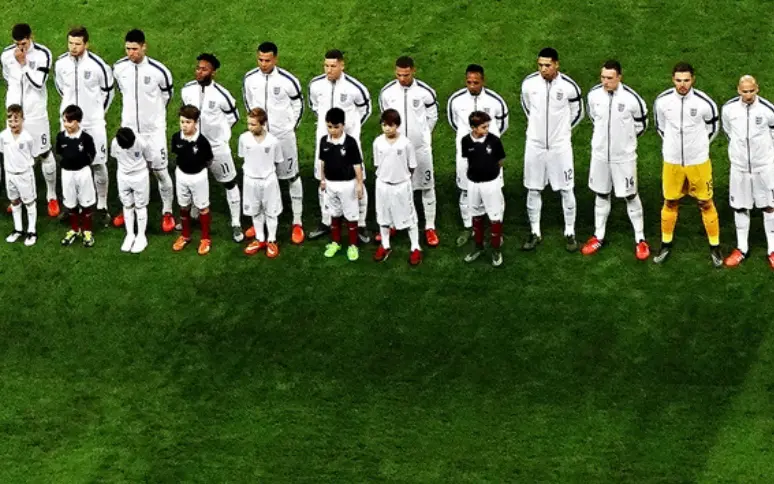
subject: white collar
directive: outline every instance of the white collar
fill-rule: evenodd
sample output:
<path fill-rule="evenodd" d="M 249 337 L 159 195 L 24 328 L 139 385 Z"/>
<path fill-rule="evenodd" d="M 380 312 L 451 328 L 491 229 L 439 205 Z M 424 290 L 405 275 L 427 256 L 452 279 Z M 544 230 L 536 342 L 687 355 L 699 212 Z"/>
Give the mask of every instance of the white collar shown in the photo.
<path fill-rule="evenodd" d="M 79 128 L 76 132 L 71 135 L 65 129 L 65 136 L 72 139 L 76 139 L 80 137 L 82 133 L 82 128 Z"/>
<path fill-rule="evenodd" d="M 197 129 L 191 137 L 186 136 L 182 131 L 183 130 L 180 131 L 181 137 L 184 140 L 193 142 L 197 140 L 199 136 L 199 130 Z"/>

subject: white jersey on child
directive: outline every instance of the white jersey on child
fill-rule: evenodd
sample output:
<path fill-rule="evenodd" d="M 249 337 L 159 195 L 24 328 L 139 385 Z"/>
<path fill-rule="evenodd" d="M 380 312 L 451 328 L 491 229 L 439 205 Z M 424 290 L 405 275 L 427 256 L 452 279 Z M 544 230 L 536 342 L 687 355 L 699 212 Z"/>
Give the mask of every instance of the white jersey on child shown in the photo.
<path fill-rule="evenodd" d="M 32 136 L 26 131 L 22 129 L 21 133 L 17 136 L 14 136 L 10 129 L 4 129 L 0 135 L 0 152 L 4 157 L 4 165 L 6 173 L 23 173 L 31 169 L 34 164 L 33 147 L 34 144 Z"/>
<path fill-rule="evenodd" d="M 283 155 L 278 138 L 267 131 L 263 140 L 260 144 L 256 139 L 255 135 L 249 131 L 240 135 L 238 145 L 238 156 L 244 159 L 243 171 L 246 176 L 254 178 L 265 178 L 276 172 L 276 165 L 284 161 Z"/>
<path fill-rule="evenodd" d="M 392 184 L 397 184 L 411 180 L 411 170 L 415 169 L 417 165 L 415 150 L 413 145 L 407 137 L 399 134 L 397 140 L 391 143 L 385 135 L 381 135 L 375 139 L 373 146 L 374 164 L 377 176 L 380 181 Z"/>
<path fill-rule="evenodd" d="M 151 148 L 141 138 L 137 137 L 133 146 L 127 149 L 121 148 L 116 139 L 112 139 L 110 151 L 112 156 L 117 160 L 118 172 L 126 174 L 134 174 L 148 169 L 148 160 L 152 160 L 154 154 Z"/>

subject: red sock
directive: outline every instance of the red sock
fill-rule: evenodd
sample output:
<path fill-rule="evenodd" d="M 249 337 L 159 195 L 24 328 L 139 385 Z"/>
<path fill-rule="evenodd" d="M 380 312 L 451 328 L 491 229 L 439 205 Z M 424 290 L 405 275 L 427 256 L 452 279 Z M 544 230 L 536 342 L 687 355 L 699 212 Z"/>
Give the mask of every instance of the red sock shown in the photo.
<path fill-rule="evenodd" d="M 477 216 L 472 219 L 473 224 L 474 240 L 477 247 L 483 247 L 484 237 L 483 225 L 484 221 L 483 222 L 483 217 Z"/>
<path fill-rule="evenodd" d="M 502 222 L 491 222 L 491 247 L 494 249 L 499 249 L 501 245 L 502 237 Z"/>
<path fill-rule="evenodd" d="M 341 239 L 341 217 L 333 217 L 331 221 L 331 239 L 333 242 L 340 243 Z"/>
<path fill-rule="evenodd" d="M 80 229 L 79 222 L 78 207 L 71 209 L 69 213 L 69 219 L 71 227 L 71 230 L 78 232 Z"/>
<path fill-rule="evenodd" d="M 187 239 L 191 239 L 191 226 L 190 209 L 181 209 L 182 231 L 182 236 Z"/>
<path fill-rule="evenodd" d="M 91 208 L 82 208 L 81 212 L 82 226 L 84 231 L 92 231 L 92 212 Z"/>
<path fill-rule="evenodd" d="M 201 213 L 199 218 L 201 226 L 202 232 L 202 239 L 210 239 L 211 212 L 207 211 L 206 213 Z"/>
<path fill-rule="evenodd" d="M 348 229 L 348 239 L 349 245 L 357 245 L 358 241 L 358 221 L 347 221 Z"/>

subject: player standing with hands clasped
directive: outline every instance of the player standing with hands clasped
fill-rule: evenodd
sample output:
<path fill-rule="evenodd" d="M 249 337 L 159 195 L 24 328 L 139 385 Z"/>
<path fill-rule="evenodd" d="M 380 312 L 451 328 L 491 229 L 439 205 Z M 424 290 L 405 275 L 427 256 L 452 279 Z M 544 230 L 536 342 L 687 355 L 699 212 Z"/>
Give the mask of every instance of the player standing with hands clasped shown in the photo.
<path fill-rule="evenodd" d="M 396 59 L 395 72 L 396 79 L 387 84 L 380 93 L 379 100 L 380 110 L 394 109 L 399 113 L 401 121 L 400 132 L 410 140 L 416 152 L 417 169 L 413 171 L 412 180 L 413 190 L 421 192 L 425 221 L 425 238 L 429 247 L 436 247 L 440 242 L 435 228 L 436 209 L 436 199 L 432 147 L 432 132 L 438 120 L 438 105 L 435 92 L 430 86 L 414 77 L 416 70 L 412 57 L 403 56 Z"/>
<path fill-rule="evenodd" d="M 299 80 L 286 70 L 277 66 L 278 58 L 278 46 L 271 42 L 263 42 L 258 46 L 257 59 L 258 67 L 248 72 L 243 79 L 243 93 L 246 110 L 250 111 L 255 108 L 262 108 L 270 120 L 266 127 L 280 142 L 281 154 L 284 158 L 283 162 L 277 166 L 277 178 L 282 181 L 287 181 L 293 218 L 291 240 L 295 244 L 301 244 L 305 238 L 302 222 L 303 200 L 303 187 L 299 172 L 298 149 L 296 131 L 302 118 L 304 103 Z M 254 237 L 255 227 L 251 227 L 245 234 L 249 237 Z"/>
<path fill-rule="evenodd" d="M 77 27 L 70 30 L 67 35 L 68 51 L 60 56 L 55 64 L 55 85 L 62 98 L 60 105 L 60 115 L 68 105 L 77 105 L 84 111 L 82 129 L 94 139 L 97 155 L 91 166 L 97 195 L 97 211 L 104 226 L 110 226 L 111 220 L 108 210 L 108 195 L 109 175 L 107 165 L 107 140 L 105 114 L 112 100 L 114 83 L 111 68 L 98 56 L 89 50 L 89 33 L 85 27 Z"/>
<path fill-rule="evenodd" d="M 718 134 L 718 111 L 715 102 L 703 92 L 694 88 L 695 79 L 693 67 L 689 63 L 679 62 L 672 70 L 672 81 L 675 86 L 658 95 L 654 107 L 655 127 L 663 139 L 663 169 L 662 178 L 664 203 L 661 214 L 662 245 L 653 262 L 661 264 L 666 261 L 671 252 L 680 199 L 687 194 L 697 200 L 710 246 L 711 261 L 715 267 L 721 267 L 724 261 L 719 246 L 719 225 L 717 211 L 713 201 L 712 168 L 710 158 L 710 144 Z"/>
<path fill-rule="evenodd" d="M 763 210 L 763 219 L 767 242 L 768 263 L 774 270 L 774 140 L 774 105 L 758 95 L 759 88 L 755 77 L 745 75 L 738 81 L 738 96 L 727 102 L 722 109 L 722 126 L 729 139 L 728 154 L 730 162 L 730 204 L 733 209 L 737 235 L 737 246 L 725 260 L 725 266 L 736 267 L 749 256 L 748 240 L 750 221 L 750 210 L 755 207 Z"/>
<path fill-rule="evenodd" d="M 647 110 L 641 97 L 633 90 L 621 82 L 621 66 L 618 61 L 610 60 L 603 65 L 601 72 L 601 83 L 591 89 L 588 95 L 588 115 L 594 126 L 591 146 L 592 150 L 589 177 L 589 188 L 596 194 L 595 205 L 595 232 L 580 251 L 585 255 L 595 254 L 604 244 L 606 224 L 611 210 L 611 192 L 615 189 L 615 195 L 626 200 L 628 214 L 634 229 L 635 255 L 638 260 L 646 260 L 651 253 L 645 239 L 643 209 L 638 192 L 637 169 L 637 140 L 647 128 Z"/>
<path fill-rule="evenodd" d="M 479 111 L 487 113 L 495 121 L 490 123 L 490 132 L 498 137 L 503 135 L 509 126 L 509 114 L 507 105 L 501 96 L 485 86 L 484 68 L 476 64 L 469 64 L 466 69 L 466 87 L 457 91 L 450 96 L 447 105 L 448 122 L 456 134 L 456 176 L 457 186 L 460 191 L 459 206 L 464 229 L 456 241 L 458 247 L 464 246 L 469 240 L 471 235 L 472 219 L 469 200 L 467 173 L 467 160 L 461 150 L 461 141 L 470 131 L 469 117 L 472 112 Z"/>
<path fill-rule="evenodd" d="M 559 55 L 555 49 L 549 47 L 541 50 L 537 59 L 538 71 L 525 77 L 521 87 L 521 103 L 528 121 L 524 159 L 524 185 L 527 190 L 527 209 L 531 230 L 529 238 L 522 246 L 522 250 L 534 250 L 542 240 L 540 224 L 542 205 L 542 191 L 550 183 L 552 189 L 561 193 L 565 225 L 564 232 L 567 252 L 575 252 L 579 248 L 574 234 L 577 208 L 574 192 L 574 162 L 571 138 L 572 130 L 582 121 L 584 110 L 580 87 L 572 79 L 559 71 Z"/>
<path fill-rule="evenodd" d="M 486 112 L 476 111 L 469 115 L 470 133 L 461 140 L 462 155 L 467 161 L 468 196 L 472 218 L 475 248 L 465 258 L 465 262 L 473 262 L 484 252 L 484 215 L 489 218 L 491 226 L 492 266 L 499 267 L 504 261 L 500 249 L 502 241 L 502 226 L 505 204 L 501 175 L 505 154 L 500 138 L 489 132 L 491 118 Z"/>
<path fill-rule="evenodd" d="M 11 32 L 14 43 L 4 49 L 0 58 L 3 77 L 7 83 L 6 107 L 16 104 L 24 109 L 24 129 L 33 137 L 33 154 L 41 164 L 41 169 L 46 183 L 49 217 L 56 217 L 61 213 L 56 193 L 56 161 L 51 151 L 50 135 L 50 127 L 47 108 L 47 91 L 46 84 L 52 64 L 51 52 L 47 47 L 33 41 L 32 28 L 27 24 L 15 24 Z"/>
<path fill-rule="evenodd" d="M 162 231 L 171 233 L 176 226 L 172 212 L 174 197 L 174 186 L 168 170 L 166 127 L 166 108 L 173 95 L 173 81 L 170 71 L 162 64 L 146 55 L 147 46 L 144 32 L 136 29 L 128 32 L 125 37 L 125 49 L 127 56 L 118 61 L 114 66 L 114 74 L 117 85 L 122 94 L 122 103 L 121 126 L 130 128 L 150 148 L 153 155 L 150 161 L 152 172 L 157 181 L 162 203 Z M 114 219 L 114 226 L 124 225 L 123 212 Z"/>
<path fill-rule="evenodd" d="M 401 117 L 396 109 L 386 109 L 381 116 L 381 123 L 383 134 L 376 138 L 373 144 L 374 165 L 376 169 L 376 215 L 381 235 L 381 243 L 374 256 L 374 261 L 381 262 L 387 259 L 392 252 L 390 240 L 392 226 L 398 230 L 408 229 L 411 246 L 409 264 L 416 266 L 422 262 L 422 253 L 420 247 L 416 213 L 414 205 L 411 178 L 418 165 L 414 147 L 411 141 L 400 133 Z"/>

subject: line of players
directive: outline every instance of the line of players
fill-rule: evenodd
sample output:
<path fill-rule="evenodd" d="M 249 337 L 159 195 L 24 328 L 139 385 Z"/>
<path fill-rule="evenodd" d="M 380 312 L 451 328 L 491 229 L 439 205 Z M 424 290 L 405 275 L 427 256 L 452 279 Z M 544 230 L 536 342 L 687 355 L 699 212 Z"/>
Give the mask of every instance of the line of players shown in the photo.
<path fill-rule="evenodd" d="M 126 56 L 111 68 L 88 48 L 88 32 L 82 26 L 68 32 L 68 52 L 59 57 L 54 67 L 56 88 L 62 96 L 61 111 L 74 104 L 83 111 L 83 131 L 94 137 L 96 153 L 92 167 L 97 212 L 107 222 L 107 140 L 104 115 L 112 100 L 114 82 L 122 94 L 121 125 L 136 135 L 158 184 L 162 203 L 162 230 L 170 233 L 176 226 L 172 212 L 173 184 L 167 168 L 166 107 L 173 95 L 172 75 L 164 65 L 146 55 L 145 35 L 136 29 L 125 35 Z M 548 47 L 538 54 L 538 71 L 527 76 L 521 87 L 521 105 L 528 119 L 524 174 L 531 235 L 521 248 L 532 251 L 540 242 L 541 191 L 549 184 L 562 197 L 567 251 L 576 251 L 574 177 L 571 131 L 585 116 L 580 87 L 560 70 L 558 52 Z M 674 87 L 659 95 L 654 106 L 657 129 L 664 141 L 662 245 L 654 261 L 660 264 L 670 255 L 679 199 L 686 193 L 698 199 L 715 266 L 724 263 L 719 249 L 717 212 L 713 203 L 709 145 L 718 132 L 718 108 L 708 96 L 692 86 L 695 79 L 692 66 L 680 62 L 671 73 Z M 595 233 L 581 249 L 586 256 L 603 248 L 612 192 L 625 199 L 635 234 L 635 255 L 645 260 L 651 252 L 643 234 L 643 210 L 637 191 L 636 160 L 637 137 L 647 128 L 647 109 L 640 95 L 621 82 L 621 65 L 611 60 L 602 67 L 601 82 L 588 94 L 588 109 L 594 128 L 589 186 L 595 193 Z M 763 208 L 771 263 L 774 268 L 774 181 L 771 172 L 771 104 L 759 96 L 756 80 L 746 75 L 739 81 L 739 95 L 724 106 L 724 127 L 731 140 L 731 203 L 735 211 L 739 247 L 726 259 L 726 265 L 738 265 L 748 254 L 749 209 Z M 305 237 L 301 223 L 302 184 L 299 177 L 296 132 L 305 105 L 298 79 L 277 65 L 277 45 L 267 42 L 258 46 L 257 68 L 244 75 L 243 98 L 248 112 L 260 106 L 268 116 L 266 130 L 279 140 L 283 160 L 277 166 L 277 177 L 288 182 L 293 215 L 292 242 L 301 243 Z M 32 153 L 39 159 L 46 183 L 49 215 L 57 216 L 55 161 L 49 149 L 45 83 L 51 68 L 51 51 L 33 41 L 30 26 L 21 23 L 12 29 L 13 44 L 5 49 L 0 59 L 8 86 L 6 105 L 24 105 L 25 128 L 32 136 Z M 396 79 L 385 86 L 379 96 L 380 110 L 395 109 L 401 117 L 400 131 L 415 147 L 417 166 L 411 173 L 413 190 L 420 190 L 426 220 L 425 241 L 430 247 L 440 243 L 435 228 L 435 199 L 431 138 L 439 114 L 435 91 L 416 77 L 412 59 L 402 56 L 396 63 Z M 212 147 L 213 159 L 208 167 L 216 180 L 225 186 L 235 241 L 242 241 L 240 194 L 229 144 L 232 126 L 240 118 L 232 94 L 213 80 L 220 64 L 215 57 L 206 53 L 197 58 L 196 78 L 182 89 L 183 104 L 198 107 L 197 129 Z M 471 206 L 468 182 L 468 164 L 460 142 L 471 132 L 470 117 L 476 111 L 492 116 L 491 135 L 500 136 L 508 129 L 508 108 L 502 97 L 486 87 L 483 67 L 471 64 L 466 71 L 466 86 L 450 96 L 447 108 L 450 123 L 457 133 L 457 179 L 460 211 L 465 229 L 456 244 L 466 245 L 483 206 Z M 345 113 L 345 131 L 360 146 L 360 128 L 372 111 L 370 96 L 364 85 L 344 72 L 343 53 L 334 49 L 325 54 L 324 73 L 309 82 L 309 104 L 317 116 L 317 140 L 329 135 L 325 118 L 330 108 L 339 108 Z M 315 239 L 331 231 L 332 222 L 321 183 L 320 196 L 321 225 L 308 236 Z M 358 233 L 361 243 L 371 239 L 364 222 L 369 196 L 364 188 L 358 203 Z M 315 178 L 322 180 L 320 143 L 316 143 Z M 123 225 L 126 210 L 112 222 Z M 16 214 L 21 200 L 14 199 L 11 210 Z M 66 201 L 65 211 L 76 207 Z"/>

